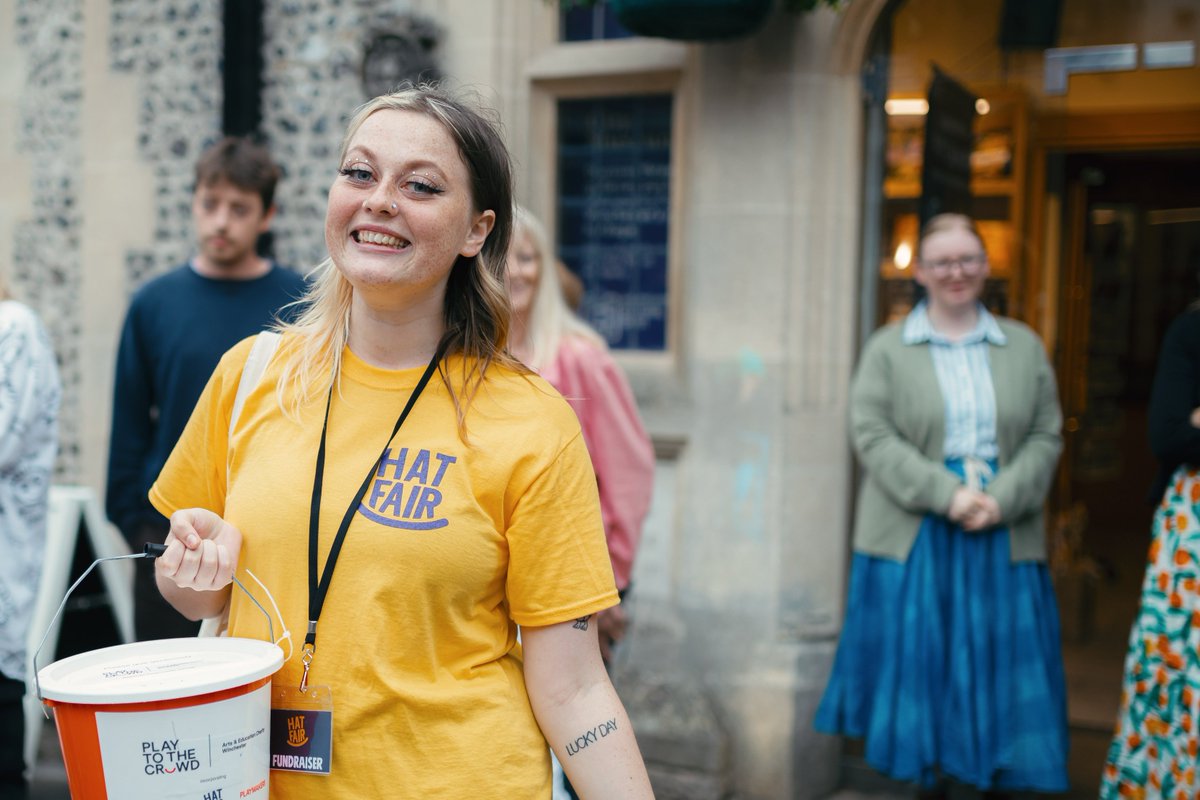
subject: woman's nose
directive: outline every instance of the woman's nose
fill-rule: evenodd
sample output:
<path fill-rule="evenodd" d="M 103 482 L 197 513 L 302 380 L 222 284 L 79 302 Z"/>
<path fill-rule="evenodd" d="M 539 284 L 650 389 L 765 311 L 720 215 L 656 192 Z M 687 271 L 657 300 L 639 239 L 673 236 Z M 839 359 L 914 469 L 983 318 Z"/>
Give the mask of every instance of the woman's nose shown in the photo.
<path fill-rule="evenodd" d="M 374 213 L 382 213 L 393 214 L 398 210 L 398 205 L 392 197 L 391 193 L 384 185 L 378 185 L 366 198 L 363 203 L 364 210 Z"/>

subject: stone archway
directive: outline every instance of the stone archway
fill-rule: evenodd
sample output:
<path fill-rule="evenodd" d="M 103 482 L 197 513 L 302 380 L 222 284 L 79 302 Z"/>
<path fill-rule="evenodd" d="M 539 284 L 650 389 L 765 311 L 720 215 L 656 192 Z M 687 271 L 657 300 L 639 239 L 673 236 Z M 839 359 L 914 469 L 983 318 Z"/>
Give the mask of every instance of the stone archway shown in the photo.
<path fill-rule="evenodd" d="M 894 0 L 854 0 L 838 13 L 837 25 L 833 36 L 830 63 L 830 71 L 836 74 L 857 74 L 862 68 L 871 36 L 880 18 Z"/>

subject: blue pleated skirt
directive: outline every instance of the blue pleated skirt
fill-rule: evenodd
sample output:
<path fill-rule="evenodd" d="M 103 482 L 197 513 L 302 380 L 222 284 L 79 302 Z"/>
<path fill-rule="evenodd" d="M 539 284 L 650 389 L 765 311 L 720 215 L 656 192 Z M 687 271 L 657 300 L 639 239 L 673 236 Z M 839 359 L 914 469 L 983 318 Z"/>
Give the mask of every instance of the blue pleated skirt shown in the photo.
<path fill-rule="evenodd" d="M 1036 562 L 1011 563 L 1008 529 L 969 534 L 944 518 L 931 515 L 924 520 L 907 562 L 859 554 L 853 557 L 846 618 L 832 673 L 814 721 L 818 731 L 865 739 L 865 759 L 875 769 L 895 779 L 932 787 L 947 777 L 983 789 L 1059 792 L 1068 789 L 1066 703 L 1057 606 L 1046 564 Z"/>

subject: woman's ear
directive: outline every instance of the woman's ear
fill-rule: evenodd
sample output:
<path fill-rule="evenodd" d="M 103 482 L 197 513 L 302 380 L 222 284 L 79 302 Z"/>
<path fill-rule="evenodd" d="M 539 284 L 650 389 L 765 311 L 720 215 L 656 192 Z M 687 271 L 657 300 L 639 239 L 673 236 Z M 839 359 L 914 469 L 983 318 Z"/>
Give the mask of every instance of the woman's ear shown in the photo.
<path fill-rule="evenodd" d="M 479 253 L 494 225 L 496 216 L 493 210 L 487 210 L 480 213 L 471 225 L 463 247 L 460 251 L 460 255 L 466 257 L 474 257 Z"/>

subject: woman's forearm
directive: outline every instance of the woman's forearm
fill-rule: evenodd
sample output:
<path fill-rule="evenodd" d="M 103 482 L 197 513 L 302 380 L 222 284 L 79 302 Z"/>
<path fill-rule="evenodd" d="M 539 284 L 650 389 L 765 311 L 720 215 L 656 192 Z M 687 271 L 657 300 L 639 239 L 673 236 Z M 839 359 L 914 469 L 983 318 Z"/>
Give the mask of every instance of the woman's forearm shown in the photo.
<path fill-rule="evenodd" d="M 230 587 L 213 591 L 200 591 L 181 587 L 161 575 L 156 575 L 156 581 L 163 598 L 182 615 L 193 621 L 216 617 L 222 613 L 230 596 Z"/>
<path fill-rule="evenodd" d="M 611 684 L 606 680 L 590 686 L 561 705 L 535 709 L 539 724 L 581 800 L 597 800 L 601 798 L 653 798 L 653 793 L 632 728 L 625 711 Z"/>
<path fill-rule="evenodd" d="M 644 800 L 654 796 L 629 719 L 608 677 L 600 657 L 594 615 L 573 621 L 544 627 L 527 627 L 522 629 L 525 654 L 525 682 L 531 706 L 541 730 L 562 764 L 567 775 L 582 800 Z"/>

